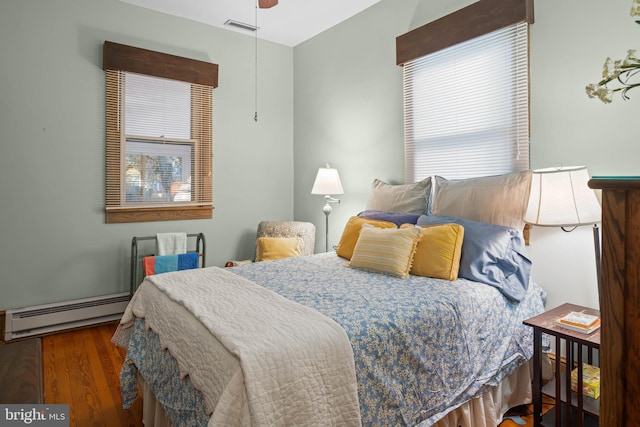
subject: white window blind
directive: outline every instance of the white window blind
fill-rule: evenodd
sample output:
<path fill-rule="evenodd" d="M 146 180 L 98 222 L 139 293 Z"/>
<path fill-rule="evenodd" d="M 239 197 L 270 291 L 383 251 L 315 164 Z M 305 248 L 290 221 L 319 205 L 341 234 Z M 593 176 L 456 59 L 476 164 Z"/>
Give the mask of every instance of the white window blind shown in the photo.
<path fill-rule="evenodd" d="M 404 107 L 406 182 L 416 182 L 434 174 L 450 179 L 500 174 L 529 169 L 529 96 L 528 67 L 528 24 L 523 22 L 487 34 L 422 57 L 404 64 Z"/>
<path fill-rule="evenodd" d="M 191 131 L 190 127 L 191 119 L 191 83 L 131 73 L 126 73 L 125 84 L 125 131 L 127 135 L 135 135 L 139 136 L 190 139 Z"/>

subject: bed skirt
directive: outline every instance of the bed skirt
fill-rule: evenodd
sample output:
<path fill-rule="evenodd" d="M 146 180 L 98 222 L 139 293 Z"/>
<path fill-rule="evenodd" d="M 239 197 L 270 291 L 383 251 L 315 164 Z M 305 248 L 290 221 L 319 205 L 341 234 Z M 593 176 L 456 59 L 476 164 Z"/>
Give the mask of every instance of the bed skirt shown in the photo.
<path fill-rule="evenodd" d="M 140 374 L 138 374 L 138 381 L 143 401 L 143 417 L 142 421 L 144 426 L 149 427 L 172 427 L 173 425 L 160 403 L 156 399 L 151 388 Z"/>
<path fill-rule="evenodd" d="M 433 427 L 496 427 L 502 420 L 503 415 L 507 412 L 509 408 L 531 403 L 532 399 L 531 381 L 532 381 L 530 362 L 521 366 L 497 386 L 492 388 L 482 396 L 467 402 L 449 413 L 441 420 L 436 423 Z M 142 376 L 138 374 L 138 379 L 143 398 L 143 424 L 147 427 L 172 427 L 172 424 L 161 405 L 156 399 L 151 389 L 147 384 Z"/>
<path fill-rule="evenodd" d="M 499 385 L 492 388 L 485 394 L 469 401 L 449 413 L 442 419 L 436 423 L 434 427 L 495 427 L 501 422 L 504 415 L 509 409 L 517 406 L 532 403 L 532 397 L 531 380 L 532 382 L 531 361 L 515 370 L 512 374 L 503 380 Z"/>

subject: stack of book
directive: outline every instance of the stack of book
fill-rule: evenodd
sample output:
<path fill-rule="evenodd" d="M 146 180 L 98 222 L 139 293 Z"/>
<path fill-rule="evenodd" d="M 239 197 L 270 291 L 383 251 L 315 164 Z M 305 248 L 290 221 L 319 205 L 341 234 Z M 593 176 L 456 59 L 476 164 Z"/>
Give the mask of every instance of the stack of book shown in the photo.
<path fill-rule="evenodd" d="M 581 312 L 570 312 L 570 313 L 556 320 L 555 324 L 564 328 L 583 333 L 590 334 L 597 330 L 601 325 L 600 316 L 592 315 Z"/>

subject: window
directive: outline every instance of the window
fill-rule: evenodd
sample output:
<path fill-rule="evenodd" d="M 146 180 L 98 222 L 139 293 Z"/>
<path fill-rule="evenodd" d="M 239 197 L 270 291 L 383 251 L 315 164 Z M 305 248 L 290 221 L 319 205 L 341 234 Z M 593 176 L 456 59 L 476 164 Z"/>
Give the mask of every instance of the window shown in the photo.
<path fill-rule="evenodd" d="M 139 140 L 127 137 L 126 142 L 125 189 L 125 203 L 186 202 L 194 200 L 194 196 L 191 190 L 191 165 L 194 151 L 192 144 L 173 144 L 169 141 L 155 140 Z"/>
<path fill-rule="evenodd" d="M 435 174 L 454 179 L 505 173 L 529 169 L 528 23 L 521 20 L 505 26 L 503 21 L 496 24 L 497 29 L 468 38 L 453 31 L 451 45 L 442 45 L 442 39 L 425 55 L 403 62 L 404 88 L 406 182 L 416 182 Z M 450 28 L 466 28 L 469 19 L 476 19 L 483 11 L 493 18 L 496 5 L 521 4 L 526 15 L 527 2 L 521 0 L 483 0 L 422 28 L 422 37 L 435 27 L 444 25 Z M 524 19 L 516 14 L 515 20 Z"/>
<path fill-rule="evenodd" d="M 191 87 L 188 83 L 129 73 L 120 73 L 124 81 L 124 107 L 125 175 L 125 205 L 141 203 L 180 203 L 194 201 L 195 197 L 191 189 L 191 166 L 195 156 L 195 145 L 197 141 L 191 138 Z"/>
<path fill-rule="evenodd" d="M 212 218 L 212 88 L 218 84 L 208 76 L 201 78 L 193 70 L 215 71 L 217 81 L 217 66 L 211 69 L 211 64 L 105 42 L 105 66 L 107 81 L 107 154 L 106 223 L 183 219 Z M 147 65 L 140 67 L 141 61 Z M 186 78 L 183 71 L 189 72 Z M 113 70 L 107 64 L 113 65 Z"/>

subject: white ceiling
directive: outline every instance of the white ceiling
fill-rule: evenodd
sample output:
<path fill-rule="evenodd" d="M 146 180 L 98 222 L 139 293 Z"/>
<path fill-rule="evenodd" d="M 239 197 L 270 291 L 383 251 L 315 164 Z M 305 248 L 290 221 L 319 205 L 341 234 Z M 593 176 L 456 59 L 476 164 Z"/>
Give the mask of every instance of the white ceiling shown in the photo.
<path fill-rule="evenodd" d="M 258 33 L 258 38 L 290 46 L 294 46 L 316 35 L 379 2 L 381 0 L 279 0 L 279 4 L 269 9 L 258 9 L 257 13 Z M 236 29 L 223 24 L 230 19 L 255 26 L 256 18 L 256 0 L 121 0 L 128 3 L 165 13 L 201 22 L 217 27 L 229 29 L 254 36 L 252 31 Z"/>

